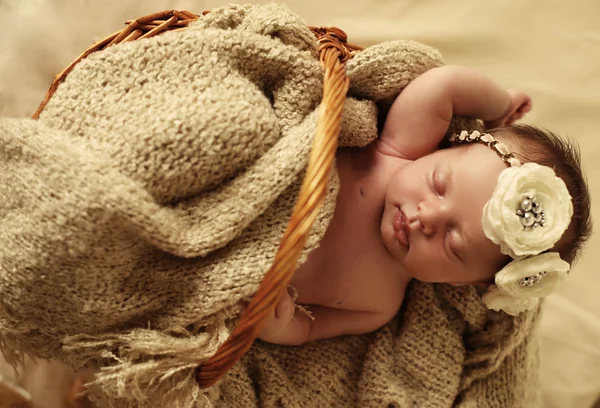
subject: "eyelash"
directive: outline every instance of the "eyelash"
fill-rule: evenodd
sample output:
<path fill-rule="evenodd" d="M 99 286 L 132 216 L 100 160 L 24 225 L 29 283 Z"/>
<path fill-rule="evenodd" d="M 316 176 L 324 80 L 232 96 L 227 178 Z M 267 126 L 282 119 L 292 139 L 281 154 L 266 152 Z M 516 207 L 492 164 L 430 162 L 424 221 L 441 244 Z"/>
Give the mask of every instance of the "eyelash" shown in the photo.
<path fill-rule="evenodd" d="M 437 169 L 436 167 L 431 174 L 429 182 L 432 192 L 440 197 L 444 195 L 444 193 L 443 188 L 440 188 L 439 183 L 436 182 Z"/>
<path fill-rule="evenodd" d="M 451 253 L 458 259 L 461 260 L 461 259 L 458 255 L 458 253 L 454 250 L 454 246 L 452 244 L 452 237 L 451 232 L 452 232 L 449 228 L 446 232 L 446 236 L 445 240 L 447 241 L 448 248 Z"/>

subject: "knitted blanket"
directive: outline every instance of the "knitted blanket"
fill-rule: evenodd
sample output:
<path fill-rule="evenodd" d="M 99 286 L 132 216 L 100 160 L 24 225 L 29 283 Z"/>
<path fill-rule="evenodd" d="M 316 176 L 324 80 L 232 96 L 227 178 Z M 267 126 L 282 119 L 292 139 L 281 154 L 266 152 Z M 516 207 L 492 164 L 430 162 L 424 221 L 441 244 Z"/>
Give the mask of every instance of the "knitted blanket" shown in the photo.
<path fill-rule="evenodd" d="M 196 365 L 212 355 L 234 327 L 245 302 L 251 297 L 270 265 L 289 218 L 307 162 L 322 92 L 323 72 L 315 51 L 315 38 L 304 22 L 282 6 L 244 6 L 216 9 L 185 30 L 111 47 L 82 60 L 59 88 L 38 120 L 0 119 L 0 347 L 14 363 L 25 353 L 100 369 L 90 391 L 99 404 L 112 407 L 452 407 L 533 407 L 536 395 L 536 346 L 531 334 L 538 312 L 514 317 L 487 311 L 475 288 L 412 282 L 398 317 L 375 333 L 314 342 L 300 347 L 285 347 L 257 342 L 240 363 L 210 390 L 200 390 L 193 379 Z M 345 108 L 340 144 L 362 147 L 377 137 L 378 116 L 413 78 L 442 62 L 438 51 L 415 42 L 395 41 L 367 48 L 345 64 L 351 85 Z M 302 258 L 319 243 L 333 212 L 338 183 L 334 170 L 327 199 L 316 222 Z"/>

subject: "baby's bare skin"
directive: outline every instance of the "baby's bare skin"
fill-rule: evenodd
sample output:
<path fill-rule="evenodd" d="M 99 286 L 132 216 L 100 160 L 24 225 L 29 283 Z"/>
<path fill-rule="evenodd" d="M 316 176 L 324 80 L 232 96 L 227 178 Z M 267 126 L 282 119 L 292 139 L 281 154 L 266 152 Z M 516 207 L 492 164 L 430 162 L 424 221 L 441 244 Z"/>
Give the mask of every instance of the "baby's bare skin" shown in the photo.
<path fill-rule="evenodd" d="M 413 81 L 397 99 L 392 107 L 380 138 L 365 148 L 347 148 L 338 150 L 336 164 L 340 181 L 340 191 L 337 198 L 335 212 L 320 246 L 309 255 L 307 262 L 298 268 L 291 283 L 298 295 L 296 302 L 307 306 L 314 320 L 296 306 L 290 294 L 284 292 L 274 313 L 261 332 L 260 339 L 278 344 L 297 345 L 313 340 L 343 335 L 367 333 L 376 330 L 392 319 L 400 309 L 407 286 L 412 277 L 404 271 L 399 260 L 390 253 L 382 239 L 381 223 L 389 180 L 401 168 L 416 159 L 434 151 L 446 132 L 449 121 L 453 114 L 469 115 L 499 124 L 508 123 L 517 119 L 529 110 L 530 100 L 525 94 L 507 92 L 474 71 L 458 67 L 443 67 L 425 74 Z"/>
<path fill-rule="evenodd" d="M 401 273 L 399 262 L 388 253 L 380 238 L 380 225 L 387 178 L 408 161 L 380 154 L 374 144 L 364 149 L 341 149 L 337 155 L 337 167 L 340 180 L 340 190 L 337 199 L 335 212 L 327 231 L 318 248 L 309 255 L 307 262 L 298 269 L 291 283 L 298 293 L 297 303 L 312 305 L 309 309 L 313 315 L 312 334 L 327 337 L 342 332 L 346 334 L 356 334 L 375 330 L 390 320 L 397 312 L 403 300 L 405 290 L 410 278 Z M 309 322 L 303 316 L 304 323 L 298 322 L 298 327 Z"/>

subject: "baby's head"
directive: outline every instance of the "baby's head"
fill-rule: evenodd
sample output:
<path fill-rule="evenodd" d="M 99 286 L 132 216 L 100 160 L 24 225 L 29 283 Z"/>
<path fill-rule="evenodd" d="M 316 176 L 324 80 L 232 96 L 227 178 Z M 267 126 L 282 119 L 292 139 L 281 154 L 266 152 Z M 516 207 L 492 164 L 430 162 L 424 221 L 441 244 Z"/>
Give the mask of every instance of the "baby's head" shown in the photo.
<path fill-rule="evenodd" d="M 575 145 L 552 134 L 529 126 L 519 125 L 497 129 L 486 135 L 463 133 L 453 141 L 454 146 L 423 157 L 405 166 L 394 175 L 388 186 L 381 230 L 384 243 L 390 253 L 400 261 L 405 271 L 414 278 L 424 281 L 457 284 L 492 284 L 484 299 L 490 308 L 501 309 L 513 314 L 535 306 L 539 298 L 551 292 L 566 275 L 572 262 L 576 259 L 591 230 L 589 194 L 580 166 L 579 152 Z"/>

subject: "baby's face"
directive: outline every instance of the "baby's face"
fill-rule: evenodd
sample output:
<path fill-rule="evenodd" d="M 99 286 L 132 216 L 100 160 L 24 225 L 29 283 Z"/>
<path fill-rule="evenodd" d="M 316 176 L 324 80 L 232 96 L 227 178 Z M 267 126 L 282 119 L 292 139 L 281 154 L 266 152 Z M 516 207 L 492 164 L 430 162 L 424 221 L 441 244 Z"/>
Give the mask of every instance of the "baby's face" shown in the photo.
<path fill-rule="evenodd" d="M 428 282 L 444 282 L 454 284 L 488 284 L 493 281 L 494 274 L 499 271 L 506 259 L 501 253 L 498 246 L 491 242 L 484 234 L 481 223 L 483 207 L 493 194 L 499 174 L 508 167 L 494 151 L 481 143 L 441 150 L 410 163 L 395 173 L 387 187 L 384 212 L 382 217 L 381 232 L 384 243 L 389 252 L 400 261 L 405 271 L 415 279 Z"/>

